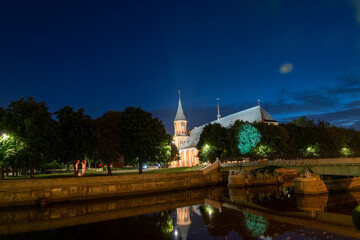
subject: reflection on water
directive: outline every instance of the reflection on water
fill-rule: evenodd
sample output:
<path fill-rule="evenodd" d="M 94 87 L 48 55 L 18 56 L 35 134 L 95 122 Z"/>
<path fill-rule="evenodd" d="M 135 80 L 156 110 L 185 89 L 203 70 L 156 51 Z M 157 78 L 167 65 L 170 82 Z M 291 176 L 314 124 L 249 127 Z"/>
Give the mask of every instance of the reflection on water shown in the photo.
<path fill-rule="evenodd" d="M 239 189 L 211 188 L 177 192 L 132 198 L 113 199 L 105 201 L 97 201 L 56 205 L 52 205 L 45 209 L 33 208 L 24 208 L 0 209 L 0 239 L 350 239 L 360 239 L 360 233 L 353 224 L 353 209 L 360 203 L 360 192 L 355 192 L 325 195 L 307 196 L 294 194 L 292 186 L 269 186 L 262 188 Z"/>

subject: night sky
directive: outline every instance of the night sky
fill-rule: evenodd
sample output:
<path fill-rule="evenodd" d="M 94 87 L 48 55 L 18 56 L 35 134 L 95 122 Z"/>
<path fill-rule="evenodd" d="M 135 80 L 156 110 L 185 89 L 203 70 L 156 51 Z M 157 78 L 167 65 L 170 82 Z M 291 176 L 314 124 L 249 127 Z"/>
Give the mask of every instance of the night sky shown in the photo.
<path fill-rule="evenodd" d="M 36 101 L 45 101 L 53 113 L 68 104 L 76 109 L 84 108 L 86 113 L 95 118 L 110 110 L 122 110 L 127 106 L 136 106 L 151 112 L 163 121 L 169 133 L 173 132 L 173 123 L 178 101 L 177 90 L 181 90 L 182 103 L 190 128 L 216 119 L 216 98 L 220 97 L 220 109 L 223 116 L 257 105 L 257 100 L 277 121 L 286 122 L 303 115 L 315 119 L 322 119 L 338 126 L 360 128 L 360 0 L 315 0 L 293 1 L 280 0 L 222 1 L 171 1 L 70 1 L 60 0 L 33 1 L 1 0 L 0 5 L 0 107 L 7 107 L 10 102 L 28 96 L 34 96 Z"/>

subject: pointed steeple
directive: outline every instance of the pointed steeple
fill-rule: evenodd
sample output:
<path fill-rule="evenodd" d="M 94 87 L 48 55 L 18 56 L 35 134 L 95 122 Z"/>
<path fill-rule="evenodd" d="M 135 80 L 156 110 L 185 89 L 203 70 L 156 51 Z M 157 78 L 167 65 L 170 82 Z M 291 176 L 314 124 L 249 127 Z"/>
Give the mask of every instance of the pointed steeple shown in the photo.
<path fill-rule="evenodd" d="M 179 99 L 177 112 L 175 117 L 174 121 L 185 120 L 186 120 L 186 118 L 184 114 L 181 102 L 180 94 L 180 90 L 178 91 L 179 95 Z"/>

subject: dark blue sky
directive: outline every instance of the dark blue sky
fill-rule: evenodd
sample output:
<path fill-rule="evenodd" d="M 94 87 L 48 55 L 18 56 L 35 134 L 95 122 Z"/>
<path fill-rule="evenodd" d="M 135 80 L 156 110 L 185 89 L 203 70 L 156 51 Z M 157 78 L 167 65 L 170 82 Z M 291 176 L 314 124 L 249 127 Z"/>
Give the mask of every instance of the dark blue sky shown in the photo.
<path fill-rule="evenodd" d="M 262 105 L 276 120 L 284 122 L 303 115 L 316 119 L 320 118 L 340 126 L 352 126 L 360 130 L 360 0 L 319 0 L 291 1 L 282 0 L 222 1 L 71 1 L 30 1 L 2 0 L 0 4 L 0 106 L 7 107 L 10 102 L 26 96 L 34 96 L 37 101 L 45 101 L 52 112 L 68 105 L 77 108 L 83 107 L 87 113 L 96 118 L 109 110 L 122 110 L 127 106 L 137 106 L 152 112 L 161 119 L 171 132 L 177 106 L 177 90 L 181 89 L 183 106 L 190 128 L 216 119 L 216 97 L 220 98 L 222 116 L 256 105 L 259 98 Z"/>

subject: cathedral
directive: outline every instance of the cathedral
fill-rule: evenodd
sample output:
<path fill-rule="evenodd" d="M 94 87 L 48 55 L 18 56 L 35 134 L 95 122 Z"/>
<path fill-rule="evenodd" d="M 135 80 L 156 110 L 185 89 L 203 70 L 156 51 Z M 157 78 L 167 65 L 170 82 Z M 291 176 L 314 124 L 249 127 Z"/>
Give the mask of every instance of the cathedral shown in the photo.
<path fill-rule="evenodd" d="M 195 128 L 189 132 L 187 129 L 187 121 L 182 107 L 181 100 L 179 94 L 179 99 L 177 111 L 174 121 L 174 132 L 173 141 L 179 150 L 180 160 L 176 161 L 172 161 L 170 165 L 171 168 L 180 167 L 185 167 L 194 166 L 199 164 L 198 151 L 196 147 L 200 137 L 202 131 L 205 125 L 209 124 L 209 122 L 201 126 Z M 278 122 L 276 121 L 259 105 L 224 117 L 220 117 L 220 112 L 218 107 L 218 116 L 217 120 L 210 122 L 210 124 L 219 123 L 224 127 L 229 127 L 237 120 L 251 123 L 256 122 L 263 122 L 271 124 L 278 124 Z"/>

